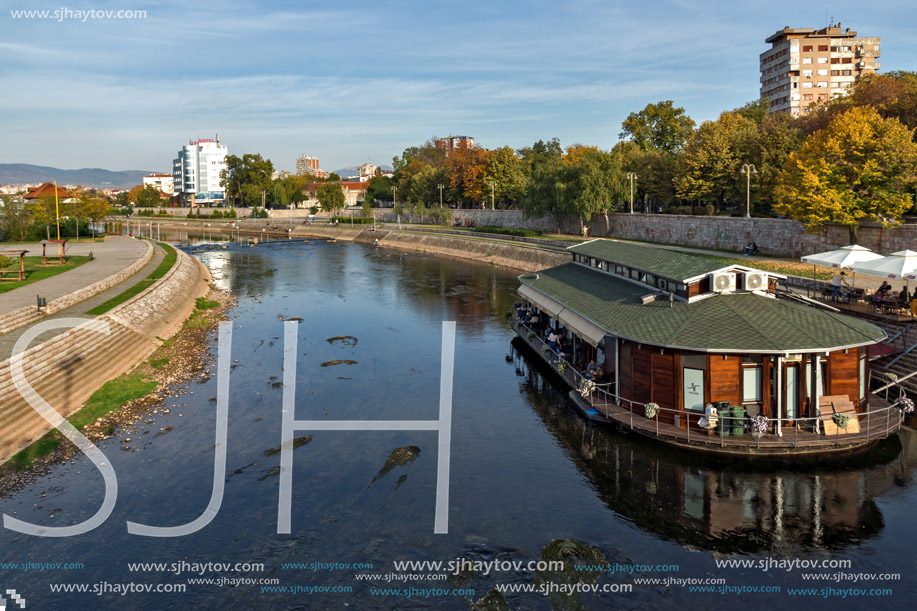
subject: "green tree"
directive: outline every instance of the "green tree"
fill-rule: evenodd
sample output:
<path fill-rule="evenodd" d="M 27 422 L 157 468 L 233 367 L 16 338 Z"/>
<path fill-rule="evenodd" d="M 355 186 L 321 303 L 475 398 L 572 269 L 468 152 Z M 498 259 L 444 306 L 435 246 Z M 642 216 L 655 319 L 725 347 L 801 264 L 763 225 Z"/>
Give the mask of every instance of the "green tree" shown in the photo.
<path fill-rule="evenodd" d="M 720 208 L 730 194 L 734 198 L 740 194 L 744 195 L 744 189 L 739 189 L 740 167 L 748 161 L 743 156 L 743 144 L 753 137 L 757 128 L 753 121 L 735 112 L 723 112 L 716 121 L 706 121 L 692 135 L 679 159 L 678 171 L 674 181 L 677 196 L 689 200 L 715 200 Z"/>
<path fill-rule="evenodd" d="M 525 190 L 526 178 L 521 159 L 511 147 L 506 146 L 490 152 L 484 172 L 484 194 L 486 199 L 491 190 L 491 183 L 493 183 L 493 192 L 495 205 L 504 209 L 513 207 L 521 198 Z"/>
<path fill-rule="evenodd" d="M 20 201 L 15 201 L 9 198 L 3 208 L 2 226 L 3 232 L 8 239 L 14 239 L 18 237 L 18 241 L 25 241 L 26 230 L 32 225 L 33 221 L 32 215 L 25 205 Z"/>
<path fill-rule="evenodd" d="M 618 157 L 610 153 L 597 150 L 587 150 L 576 164 L 567 164 L 560 157 L 549 158 L 535 167 L 521 205 L 528 216 L 543 216 L 551 213 L 558 218 L 578 219 L 582 231 L 586 220 L 596 213 L 606 213 L 623 197 L 623 174 Z"/>
<path fill-rule="evenodd" d="M 523 170 L 526 176 L 530 176 L 536 167 L 543 163 L 553 159 L 560 159 L 564 152 L 559 140 L 556 137 L 547 142 L 540 140 L 536 142 L 531 146 L 522 148 L 517 151 L 522 163 Z"/>
<path fill-rule="evenodd" d="M 810 136 L 800 150 L 789 155 L 786 168 L 780 175 L 777 193 L 781 200 L 776 210 L 803 223 L 809 231 L 815 231 L 828 222 L 849 227 L 852 244 L 856 241 L 857 229 L 862 219 L 870 218 L 887 226 L 895 225 L 903 212 L 913 205 L 913 195 L 910 191 L 917 182 L 917 150 L 912 131 L 896 119 L 885 119 L 871 106 L 851 109 L 833 119 L 827 128 Z"/>
<path fill-rule="evenodd" d="M 326 183 L 318 187 L 317 194 L 317 198 L 321 206 L 322 210 L 335 213 L 343 208 L 345 204 L 345 198 L 342 187 L 340 183 Z"/>
<path fill-rule="evenodd" d="M 677 163 L 677 156 L 666 151 L 654 149 L 642 150 L 634 141 L 623 141 L 616 144 L 613 150 L 614 154 L 619 157 L 622 169 L 626 172 L 633 172 L 638 176 L 634 183 L 634 192 L 635 210 L 638 202 L 645 202 L 654 210 L 661 206 L 670 205 L 676 201 L 675 188 L 673 182 L 676 175 Z M 625 199 L 629 202 L 629 181 L 626 185 Z"/>
<path fill-rule="evenodd" d="M 629 115 L 622 124 L 622 131 L 619 137 L 632 139 L 643 150 L 655 149 L 673 153 L 682 149 L 687 141 L 691 136 L 695 123 L 685 112 L 684 108 L 674 107 L 673 100 L 665 100 L 654 104 L 650 104 L 640 111 Z"/>
<path fill-rule="evenodd" d="M 261 191 L 272 194 L 274 190 L 271 178 L 274 170 L 271 160 L 265 159 L 259 154 L 243 154 L 242 157 L 227 154 L 226 161 L 226 167 L 221 174 L 221 185 L 225 190 L 227 199 L 231 200 L 237 205 L 248 205 L 254 207 L 261 205 Z"/>
<path fill-rule="evenodd" d="M 366 198 L 372 202 L 376 201 L 387 202 L 391 202 L 393 195 L 392 191 L 393 181 L 390 177 L 379 175 L 371 178 L 368 184 Z"/>

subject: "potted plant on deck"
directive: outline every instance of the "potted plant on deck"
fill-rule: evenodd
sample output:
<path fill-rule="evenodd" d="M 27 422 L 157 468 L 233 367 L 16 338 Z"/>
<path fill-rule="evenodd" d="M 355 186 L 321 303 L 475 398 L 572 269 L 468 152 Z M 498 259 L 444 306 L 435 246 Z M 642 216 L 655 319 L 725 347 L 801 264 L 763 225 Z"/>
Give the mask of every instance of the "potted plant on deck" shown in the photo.
<path fill-rule="evenodd" d="M 645 405 L 644 413 L 646 418 L 651 419 L 655 418 L 659 410 L 659 405 L 654 402 L 650 402 Z"/>
<path fill-rule="evenodd" d="M 768 432 L 769 419 L 764 414 L 760 414 L 751 419 L 751 427 L 754 435 L 759 438 Z"/>

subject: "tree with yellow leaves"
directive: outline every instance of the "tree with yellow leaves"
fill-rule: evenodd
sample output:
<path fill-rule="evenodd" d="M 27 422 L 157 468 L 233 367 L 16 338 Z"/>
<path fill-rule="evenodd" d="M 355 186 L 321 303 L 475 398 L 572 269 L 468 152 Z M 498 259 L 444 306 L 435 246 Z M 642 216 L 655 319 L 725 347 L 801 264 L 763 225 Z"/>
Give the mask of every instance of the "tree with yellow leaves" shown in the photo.
<path fill-rule="evenodd" d="M 862 220 L 870 218 L 887 227 L 898 224 L 900 216 L 914 204 L 910 190 L 917 182 L 917 145 L 914 141 L 913 132 L 894 118 L 884 118 L 872 107 L 853 108 L 834 118 L 827 127 L 809 136 L 800 151 L 790 154 L 785 167 L 778 179 L 775 210 L 803 223 L 812 233 L 829 222 L 849 227 L 852 244 L 856 241 L 857 228 Z"/>

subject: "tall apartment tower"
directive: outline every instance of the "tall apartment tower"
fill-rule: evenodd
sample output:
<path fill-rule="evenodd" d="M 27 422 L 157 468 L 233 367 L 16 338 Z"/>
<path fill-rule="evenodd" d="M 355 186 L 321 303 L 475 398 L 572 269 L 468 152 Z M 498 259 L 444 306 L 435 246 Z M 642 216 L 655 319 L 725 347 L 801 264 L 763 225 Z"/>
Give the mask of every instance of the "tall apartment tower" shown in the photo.
<path fill-rule="evenodd" d="M 204 204 L 219 204 L 225 200 L 225 190 L 221 183 L 221 174 L 226 168 L 227 147 L 220 144 L 218 134 L 216 139 L 202 139 L 191 141 L 179 151 L 178 156 L 173 162 L 173 187 L 175 194 L 180 195 L 182 205 L 194 206 Z"/>
<path fill-rule="evenodd" d="M 880 67 L 880 37 L 859 37 L 848 28 L 844 31 L 839 23 L 819 30 L 808 28 L 784 28 L 765 40 L 772 47 L 760 55 L 761 86 L 760 91 L 761 97 L 770 100 L 769 112 L 785 112 L 796 116 L 807 113 L 809 105 L 840 95 L 845 95 L 850 87 L 864 75 L 875 73 Z"/>
<path fill-rule="evenodd" d="M 450 136 L 447 138 L 440 138 L 435 141 L 435 147 L 445 151 L 447 155 L 453 151 L 460 148 L 465 149 L 475 148 L 475 142 L 474 138 L 463 136 Z"/>
<path fill-rule="evenodd" d="M 296 159 L 296 174 L 300 176 L 309 175 L 324 179 L 327 173 L 319 168 L 319 158 L 304 154 Z"/>

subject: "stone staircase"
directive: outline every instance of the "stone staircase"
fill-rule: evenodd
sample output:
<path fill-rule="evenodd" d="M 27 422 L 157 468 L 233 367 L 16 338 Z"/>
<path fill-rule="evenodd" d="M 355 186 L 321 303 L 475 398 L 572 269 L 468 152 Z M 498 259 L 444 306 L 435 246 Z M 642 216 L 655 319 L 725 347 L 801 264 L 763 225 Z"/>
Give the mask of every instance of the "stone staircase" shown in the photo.
<path fill-rule="evenodd" d="M 22 355 L 22 376 L 37 395 L 65 417 L 77 411 L 102 384 L 128 371 L 155 351 L 162 341 L 176 332 L 195 306 L 195 299 L 207 292 L 207 270 L 196 260 L 179 250 L 177 262 L 167 274 L 155 284 L 107 314 L 95 319 L 92 324 L 107 323 L 107 334 L 83 325 L 60 334 L 25 351 Z M 23 396 L 13 380 L 12 359 L 0 362 L 0 464 L 51 429 L 51 424 L 42 417 Z"/>

